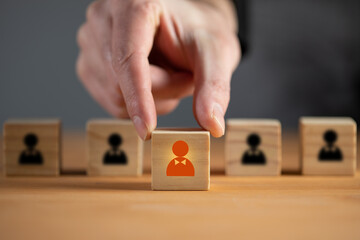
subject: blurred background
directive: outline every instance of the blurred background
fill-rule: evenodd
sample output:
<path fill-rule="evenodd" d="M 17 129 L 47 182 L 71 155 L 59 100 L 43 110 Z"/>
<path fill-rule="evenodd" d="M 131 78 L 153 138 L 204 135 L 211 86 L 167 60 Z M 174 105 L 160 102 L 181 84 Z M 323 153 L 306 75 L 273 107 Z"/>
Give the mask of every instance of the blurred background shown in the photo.
<path fill-rule="evenodd" d="M 275 118 L 281 121 L 285 129 L 296 129 L 299 117 L 304 115 L 323 116 L 350 116 L 360 121 L 360 1 L 354 0 L 333 1 L 325 0 L 255 0 L 248 2 L 247 14 L 249 51 L 233 76 L 231 101 L 226 117 L 230 118 L 244 117 Z M 75 63 L 77 56 L 76 33 L 78 28 L 84 21 L 86 8 L 91 1 L 87 0 L 70 1 L 20 0 L 16 1 L 0 0 L 0 125 L 8 118 L 37 117 L 58 117 L 62 119 L 65 129 L 84 129 L 86 121 L 90 118 L 109 117 L 107 113 L 91 98 L 78 80 L 75 71 Z M 159 126 L 197 126 L 192 113 L 192 98 L 183 101 L 176 111 L 169 115 L 159 117 Z"/>

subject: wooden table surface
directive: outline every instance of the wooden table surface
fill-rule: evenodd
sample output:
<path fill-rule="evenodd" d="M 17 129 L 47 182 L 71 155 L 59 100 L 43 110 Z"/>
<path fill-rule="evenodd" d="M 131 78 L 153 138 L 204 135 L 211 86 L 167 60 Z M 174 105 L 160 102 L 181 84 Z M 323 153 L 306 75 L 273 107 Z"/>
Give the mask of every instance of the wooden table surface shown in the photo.
<path fill-rule="evenodd" d="M 85 162 L 83 150 L 82 135 L 70 134 L 64 139 L 64 169 L 67 174 L 57 178 L 23 177 L 0 178 L 0 239 L 126 239 L 143 238 L 166 239 L 256 239 L 260 238 L 275 239 L 360 239 L 360 171 L 353 177 L 313 177 L 290 174 L 274 177 L 228 177 L 223 175 L 223 161 L 219 141 L 217 147 L 213 147 L 211 185 L 210 191 L 151 191 L 151 178 L 147 159 L 143 177 L 91 177 L 69 174 L 77 170 L 81 171 Z M 283 154 L 285 162 L 290 166 L 298 165 L 295 142 L 288 139 L 287 144 L 291 143 L 287 151 Z"/>

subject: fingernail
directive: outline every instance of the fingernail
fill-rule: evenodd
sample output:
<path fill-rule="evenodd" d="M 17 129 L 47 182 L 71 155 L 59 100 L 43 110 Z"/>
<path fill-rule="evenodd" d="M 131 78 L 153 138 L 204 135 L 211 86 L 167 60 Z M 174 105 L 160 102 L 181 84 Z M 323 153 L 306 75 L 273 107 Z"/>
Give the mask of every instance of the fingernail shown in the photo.
<path fill-rule="evenodd" d="M 133 118 L 133 122 L 136 129 L 140 137 L 144 140 L 146 140 L 146 138 L 148 134 L 148 129 L 146 125 L 139 116 L 134 116 Z"/>
<path fill-rule="evenodd" d="M 224 135 L 225 131 L 224 110 L 223 112 L 223 109 L 219 104 L 215 103 L 213 107 L 212 117 L 215 121 L 221 130 L 221 134 L 220 136 Z"/>

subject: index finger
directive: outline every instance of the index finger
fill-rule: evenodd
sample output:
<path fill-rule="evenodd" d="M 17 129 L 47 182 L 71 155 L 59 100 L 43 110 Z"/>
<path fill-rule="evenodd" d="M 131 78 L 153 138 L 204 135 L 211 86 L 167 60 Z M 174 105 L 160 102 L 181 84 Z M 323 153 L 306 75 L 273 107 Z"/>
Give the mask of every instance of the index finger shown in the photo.
<path fill-rule="evenodd" d="M 156 112 L 155 105 L 151 90 L 150 66 L 148 60 L 148 56 L 152 48 L 156 31 L 159 24 L 162 7 L 159 1 L 153 0 L 135 0 L 125 2 L 126 6 L 118 4 L 113 10 L 113 21 L 112 52 L 112 63 L 116 78 L 121 88 L 129 115 L 132 120 L 139 135 L 144 140 L 149 138 L 151 132 L 156 126 Z"/>

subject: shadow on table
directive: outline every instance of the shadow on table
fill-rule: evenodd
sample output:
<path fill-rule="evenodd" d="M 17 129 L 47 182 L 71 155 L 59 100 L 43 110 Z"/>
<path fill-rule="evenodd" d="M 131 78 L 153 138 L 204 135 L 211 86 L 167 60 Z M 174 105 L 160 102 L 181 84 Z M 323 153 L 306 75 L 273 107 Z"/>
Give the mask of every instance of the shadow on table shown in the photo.
<path fill-rule="evenodd" d="M 20 178 L 10 177 L 0 183 L 0 188 L 14 189 L 35 190 L 47 190 L 45 191 L 54 190 L 73 190 L 84 191 L 88 190 L 97 191 L 103 191 L 114 190 L 119 191 L 124 190 L 129 191 L 133 190 L 140 191 L 151 191 L 151 182 L 145 180 L 134 178 L 128 178 L 124 179 L 120 178 L 94 178 L 90 179 L 79 177 L 72 177 L 44 178 Z"/>

